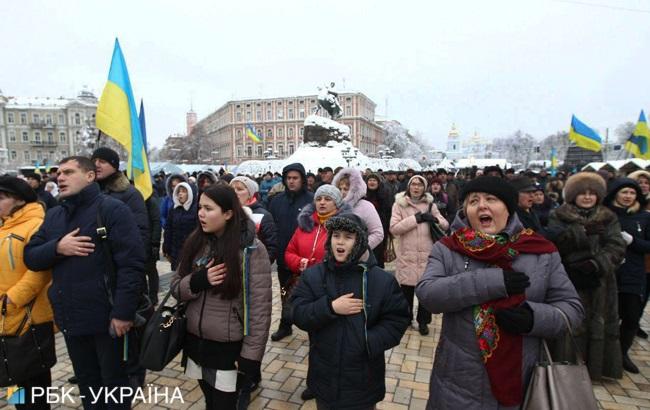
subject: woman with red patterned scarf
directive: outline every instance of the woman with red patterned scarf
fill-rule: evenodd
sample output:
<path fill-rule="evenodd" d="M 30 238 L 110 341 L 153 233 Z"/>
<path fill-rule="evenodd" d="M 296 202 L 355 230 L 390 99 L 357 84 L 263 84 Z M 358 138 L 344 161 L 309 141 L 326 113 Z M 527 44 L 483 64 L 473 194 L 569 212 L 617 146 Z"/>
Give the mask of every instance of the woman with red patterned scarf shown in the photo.
<path fill-rule="evenodd" d="M 560 336 L 565 330 L 563 312 L 575 328 L 583 319 L 583 309 L 575 289 L 564 270 L 557 250 L 553 244 L 532 231 L 524 228 L 516 215 L 517 193 L 504 179 L 497 177 L 479 177 L 465 185 L 461 194 L 462 207 L 452 225 L 452 234 L 434 245 L 425 271 L 416 288 L 418 299 L 432 313 L 443 313 L 442 329 L 431 376 L 428 409 L 484 409 L 517 408 L 522 404 L 526 387 L 539 356 L 541 339 Z"/>

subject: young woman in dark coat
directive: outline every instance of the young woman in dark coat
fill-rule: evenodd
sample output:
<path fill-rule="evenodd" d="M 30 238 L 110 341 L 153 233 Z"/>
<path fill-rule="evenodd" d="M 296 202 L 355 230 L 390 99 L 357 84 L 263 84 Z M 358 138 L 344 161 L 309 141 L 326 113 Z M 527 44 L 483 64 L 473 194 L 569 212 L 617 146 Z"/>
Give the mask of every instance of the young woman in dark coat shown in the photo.
<path fill-rule="evenodd" d="M 382 177 L 375 173 L 371 173 L 366 178 L 367 192 L 365 198 L 368 201 L 374 206 L 380 218 L 384 234 L 384 238 L 380 244 L 372 250 L 378 266 L 384 269 L 385 250 L 388 243 L 392 238 L 389 232 L 390 221 L 392 205 L 393 200 L 384 182 Z"/>
<path fill-rule="evenodd" d="M 324 262 L 307 269 L 292 294 L 294 322 L 298 327 L 309 332 L 310 346 L 307 386 L 316 397 L 318 409 L 370 409 L 385 397 L 385 366 L 384 351 L 398 345 L 410 321 L 408 306 L 399 286 L 394 277 L 376 266 L 373 256 L 368 252 L 367 231 L 365 225 L 356 215 L 342 214 L 331 218 L 326 223 L 328 235 Z"/>
<path fill-rule="evenodd" d="M 176 185 L 172 195 L 173 207 L 169 210 L 164 228 L 164 232 L 163 253 L 170 262 L 172 270 L 176 270 L 181 250 L 186 239 L 197 226 L 198 224 L 197 206 L 198 200 L 195 196 L 189 184 L 185 182 L 181 182 Z"/>
<path fill-rule="evenodd" d="M 650 214 L 645 212 L 646 200 L 637 182 L 629 178 L 620 178 L 612 181 L 605 203 L 617 216 L 620 224 L 623 239 L 627 245 L 624 262 L 617 268 L 616 275 L 619 295 L 620 338 L 624 369 L 632 373 L 639 373 L 639 369 L 627 355 L 639 327 L 639 321 L 642 315 L 646 290 L 645 254 L 650 252 Z"/>

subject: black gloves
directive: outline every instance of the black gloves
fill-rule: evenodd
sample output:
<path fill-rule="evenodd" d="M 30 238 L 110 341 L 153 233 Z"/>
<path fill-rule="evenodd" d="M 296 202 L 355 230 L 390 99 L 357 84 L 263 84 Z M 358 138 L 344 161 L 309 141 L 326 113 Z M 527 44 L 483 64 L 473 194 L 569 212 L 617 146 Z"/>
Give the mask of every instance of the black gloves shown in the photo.
<path fill-rule="evenodd" d="M 594 289 L 600 286 L 600 274 L 598 265 L 594 259 L 587 259 L 585 260 L 569 264 L 565 267 L 567 271 L 568 275 L 576 290 Z"/>
<path fill-rule="evenodd" d="M 496 324 L 504 331 L 515 334 L 523 334 L 528 333 L 533 329 L 534 321 L 533 312 L 527 304 L 523 304 L 514 308 L 500 310 L 495 312 Z"/>
<path fill-rule="evenodd" d="M 599 269 L 597 262 L 593 259 L 587 259 L 582 261 L 576 262 L 568 265 L 567 268 L 570 272 L 578 272 L 584 274 L 593 275 L 597 276 Z"/>
<path fill-rule="evenodd" d="M 504 283 L 505 285 L 507 294 L 511 295 L 524 293 L 525 289 L 530 286 L 530 282 L 529 278 L 525 273 L 508 270 L 503 270 Z"/>
<path fill-rule="evenodd" d="M 190 281 L 190 289 L 192 293 L 196 294 L 208 289 L 212 287 L 208 280 L 207 273 L 207 268 L 202 268 L 192 274 Z"/>
<path fill-rule="evenodd" d="M 419 212 L 415 214 L 416 221 L 417 223 L 428 222 L 437 222 L 432 214 L 431 214 L 427 212 L 425 213 Z"/>
<path fill-rule="evenodd" d="M 151 249 L 150 260 L 153 261 L 158 261 L 160 258 L 160 244 L 156 245 L 153 245 Z"/>

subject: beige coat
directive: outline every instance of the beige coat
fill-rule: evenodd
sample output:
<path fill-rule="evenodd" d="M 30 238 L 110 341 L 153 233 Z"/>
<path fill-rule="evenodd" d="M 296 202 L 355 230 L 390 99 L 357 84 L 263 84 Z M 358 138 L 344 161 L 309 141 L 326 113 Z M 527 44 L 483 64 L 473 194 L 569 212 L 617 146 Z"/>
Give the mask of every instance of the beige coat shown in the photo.
<path fill-rule="evenodd" d="M 267 252 L 261 241 L 255 239 L 254 248 L 251 249 L 249 265 L 250 313 L 249 311 L 250 329 L 249 335 L 243 336 L 244 307 L 242 295 L 235 299 L 227 300 L 209 290 L 196 294 L 191 292 L 190 285 L 191 274 L 180 278 L 176 273 L 172 280 L 172 289 L 180 280 L 180 295 L 175 294 L 174 296 L 187 303 L 187 331 L 196 336 L 202 335 L 204 339 L 221 342 L 230 342 L 244 340 L 240 355 L 248 360 L 261 361 L 263 357 L 269 332 L 271 317 L 271 268 Z"/>
<path fill-rule="evenodd" d="M 428 192 L 420 203 L 415 204 L 403 191 L 395 195 L 395 202 L 392 209 L 390 224 L 390 231 L 392 235 L 398 238 L 398 245 L 396 266 L 396 278 L 401 285 L 415 286 L 421 277 L 427 264 L 428 258 L 434 243 L 430 234 L 429 225 L 425 222 L 417 224 L 415 214 L 419 212 L 427 212 L 430 204 L 434 199 Z M 449 226 L 448 222 L 440 213 L 434 203 L 430 212 L 439 222 L 441 228 L 446 231 Z"/>

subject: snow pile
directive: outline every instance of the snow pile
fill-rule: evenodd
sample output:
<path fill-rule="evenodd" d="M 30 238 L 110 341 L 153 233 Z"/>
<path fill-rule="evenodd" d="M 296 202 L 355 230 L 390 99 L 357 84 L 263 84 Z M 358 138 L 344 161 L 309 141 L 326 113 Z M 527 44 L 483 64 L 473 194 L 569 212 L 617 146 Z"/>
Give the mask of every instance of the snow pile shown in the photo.
<path fill-rule="evenodd" d="M 268 171 L 275 172 L 281 172 L 284 167 L 291 163 L 302 163 L 307 172 L 317 173 L 318 169 L 329 166 L 333 168 L 349 166 L 360 169 L 370 168 L 375 171 L 379 169 L 386 170 L 405 170 L 410 168 L 417 171 L 421 170 L 420 164 L 414 159 L 393 158 L 389 159 L 370 158 L 355 149 L 350 142 L 346 141 L 341 142 L 329 141 L 325 147 L 320 146 L 316 143 L 307 143 L 301 144 L 294 154 L 284 160 L 254 160 L 242 162 L 233 172 L 240 174 L 255 175 L 262 174 Z"/>
<path fill-rule="evenodd" d="M 349 138 L 350 132 L 350 128 L 345 125 L 321 116 L 315 115 L 309 115 L 304 122 L 305 127 L 313 126 L 314 127 L 327 129 L 329 131 L 338 133 L 341 137 L 345 138 Z"/>

